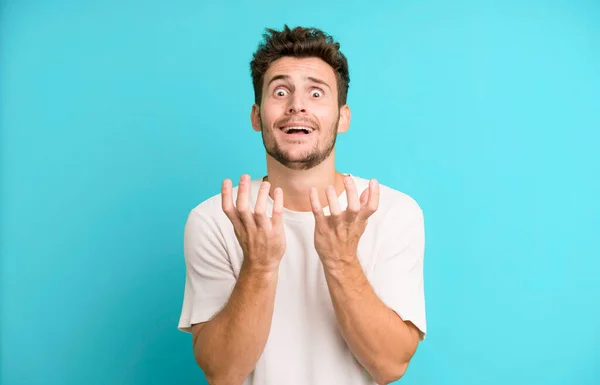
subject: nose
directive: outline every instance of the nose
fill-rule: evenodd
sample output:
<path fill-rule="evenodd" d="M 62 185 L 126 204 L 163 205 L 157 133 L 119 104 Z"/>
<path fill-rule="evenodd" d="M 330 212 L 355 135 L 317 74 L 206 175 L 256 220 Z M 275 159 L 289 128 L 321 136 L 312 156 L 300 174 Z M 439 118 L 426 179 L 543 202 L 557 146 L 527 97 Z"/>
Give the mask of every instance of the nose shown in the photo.
<path fill-rule="evenodd" d="M 305 113 L 306 109 L 302 96 L 297 93 L 291 99 L 290 97 L 290 102 L 288 106 L 287 111 L 289 114 L 300 113 Z"/>

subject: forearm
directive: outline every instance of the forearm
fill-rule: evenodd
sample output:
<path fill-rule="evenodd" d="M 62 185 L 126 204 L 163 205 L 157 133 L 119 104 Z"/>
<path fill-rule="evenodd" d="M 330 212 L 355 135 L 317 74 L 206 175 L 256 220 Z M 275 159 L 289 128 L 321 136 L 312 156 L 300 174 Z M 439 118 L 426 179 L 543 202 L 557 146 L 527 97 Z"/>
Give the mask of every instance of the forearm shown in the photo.
<path fill-rule="evenodd" d="M 413 330 L 392 310 L 379 299 L 367 279 L 357 258 L 353 258 L 348 261 L 325 265 L 325 274 L 337 319 L 341 332 L 349 347 L 357 359 L 370 374 L 378 384 L 385 384 L 394 381 L 403 375 L 413 354 L 417 348 L 418 338 Z"/>
<path fill-rule="evenodd" d="M 277 270 L 268 272 L 264 271 L 259 272 L 242 267 L 238 280 L 226 305 L 214 318 L 205 324 L 194 339 L 194 354 L 199 365 L 203 370 L 209 383 L 217 385 L 241 384 L 248 375 L 254 368 L 265 346 L 271 326 L 278 275 Z"/>

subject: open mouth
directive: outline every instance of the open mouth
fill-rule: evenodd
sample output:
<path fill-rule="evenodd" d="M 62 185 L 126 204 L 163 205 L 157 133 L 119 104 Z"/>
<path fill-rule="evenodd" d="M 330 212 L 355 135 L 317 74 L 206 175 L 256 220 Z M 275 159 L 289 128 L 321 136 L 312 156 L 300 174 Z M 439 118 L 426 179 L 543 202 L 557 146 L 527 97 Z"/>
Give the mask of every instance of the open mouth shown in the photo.
<path fill-rule="evenodd" d="M 285 134 L 289 135 L 300 136 L 312 134 L 311 133 L 315 131 L 310 127 L 298 126 L 291 126 L 289 127 L 284 127 L 280 128 Z"/>

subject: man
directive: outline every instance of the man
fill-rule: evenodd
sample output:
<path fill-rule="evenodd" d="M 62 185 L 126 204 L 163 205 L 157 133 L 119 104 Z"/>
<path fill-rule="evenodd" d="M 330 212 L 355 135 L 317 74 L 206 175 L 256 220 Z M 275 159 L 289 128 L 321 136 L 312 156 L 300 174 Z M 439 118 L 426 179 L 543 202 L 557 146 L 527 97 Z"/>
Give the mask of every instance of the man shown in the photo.
<path fill-rule="evenodd" d="M 179 329 L 192 334 L 194 356 L 210 384 L 279 385 L 347 385 L 388 384 L 402 376 L 426 331 L 423 279 L 424 227 L 422 211 L 413 198 L 393 189 L 348 173 L 336 171 L 334 163 L 334 146 L 337 134 L 349 130 L 350 110 L 346 102 L 349 79 L 347 61 L 332 37 L 317 29 L 296 28 L 291 31 L 286 25 L 282 31 L 268 30 L 251 63 L 255 100 L 250 116 L 254 130 L 261 133 L 266 152 L 268 176 L 253 179 L 245 173 L 236 187 L 226 178 L 221 192 L 198 205 L 190 213 L 185 227 L 184 246 L 187 274 Z"/>

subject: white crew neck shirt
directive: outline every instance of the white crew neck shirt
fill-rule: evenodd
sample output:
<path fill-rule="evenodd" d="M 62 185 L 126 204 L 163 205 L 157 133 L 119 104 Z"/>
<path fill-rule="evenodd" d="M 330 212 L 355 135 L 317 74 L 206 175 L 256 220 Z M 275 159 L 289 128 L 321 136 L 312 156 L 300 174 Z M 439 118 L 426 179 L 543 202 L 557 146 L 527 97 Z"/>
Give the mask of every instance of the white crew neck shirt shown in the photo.
<path fill-rule="evenodd" d="M 286 239 L 286 250 L 280 264 L 271 329 L 265 348 L 254 370 L 244 381 L 242 385 L 376 385 L 365 369 L 359 364 L 340 333 L 321 262 L 314 246 L 314 218 L 313 213 L 292 211 L 284 208 L 283 216 Z M 425 237 L 423 213 L 416 201 L 404 193 L 381 184 L 379 208 L 371 217 L 358 245 L 358 257 L 366 276 L 379 298 L 405 321 L 410 321 L 418 327 L 423 340 L 426 330 L 423 266 Z M 222 211 L 221 194 L 209 198 L 191 210 L 184 230 L 184 253 L 186 265 L 186 275 L 183 304 L 178 329 L 189 333 L 193 324 L 208 321 L 225 306 L 241 269 L 243 253 L 229 220 Z M 251 180 L 251 207 L 253 208 L 263 178 Z M 368 185 L 368 180 L 350 174 L 356 184 L 359 196 Z M 342 211 L 348 206 L 345 191 L 338 198 Z M 273 200 L 269 196 L 267 204 L 267 216 L 272 214 Z M 232 190 L 234 205 L 239 185 Z M 328 215 L 330 210 L 326 206 L 323 211 Z"/>

